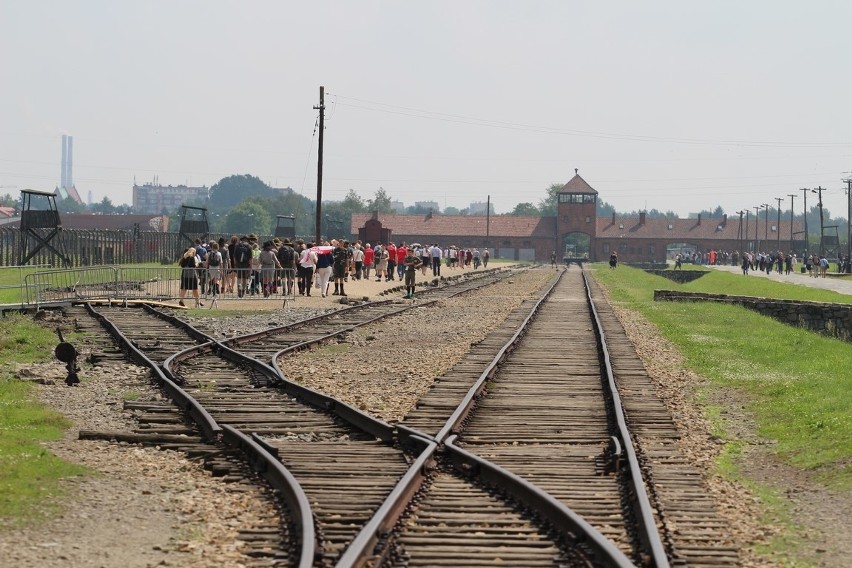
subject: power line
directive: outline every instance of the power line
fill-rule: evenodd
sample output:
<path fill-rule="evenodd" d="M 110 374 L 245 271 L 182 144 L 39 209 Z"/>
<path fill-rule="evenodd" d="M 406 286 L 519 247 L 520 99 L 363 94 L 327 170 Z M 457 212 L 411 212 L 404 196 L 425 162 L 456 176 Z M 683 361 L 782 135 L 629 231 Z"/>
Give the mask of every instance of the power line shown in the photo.
<path fill-rule="evenodd" d="M 830 147 L 852 147 L 852 142 L 772 142 L 760 141 L 699 139 L 598 132 L 501 121 L 412 108 L 354 98 L 336 94 L 337 98 L 363 104 L 339 103 L 340 105 L 367 111 L 461 124 L 551 134 L 632 141 L 699 145 L 794 148 L 799 147 L 825 148 Z"/>

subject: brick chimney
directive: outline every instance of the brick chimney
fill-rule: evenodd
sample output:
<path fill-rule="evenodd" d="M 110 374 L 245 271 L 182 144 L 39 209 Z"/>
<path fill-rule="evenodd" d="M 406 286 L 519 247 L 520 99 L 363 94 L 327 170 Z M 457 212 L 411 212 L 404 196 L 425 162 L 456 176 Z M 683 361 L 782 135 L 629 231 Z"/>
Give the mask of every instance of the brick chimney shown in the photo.
<path fill-rule="evenodd" d="M 700 225 L 701 223 L 701 214 L 699 213 L 697 217 L 697 225 Z"/>
<path fill-rule="evenodd" d="M 639 224 L 641 225 L 645 225 L 646 217 L 646 212 L 644 211 L 640 211 L 639 216 Z"/>
<path fill-rule="evenodd" d="M 613 211 L 612 216 L 612 225 L 615 225 L 616 223 L 616 213 L 617 212 Z"/>

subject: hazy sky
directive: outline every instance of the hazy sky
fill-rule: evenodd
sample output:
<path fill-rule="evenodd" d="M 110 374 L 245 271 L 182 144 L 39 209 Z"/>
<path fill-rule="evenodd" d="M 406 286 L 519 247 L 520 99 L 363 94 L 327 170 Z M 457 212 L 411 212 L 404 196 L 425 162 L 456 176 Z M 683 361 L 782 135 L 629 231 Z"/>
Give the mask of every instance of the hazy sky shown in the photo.
<path fill-rule="evenodd" d="M 82 197 L 130 204 L 134 183 L 211 185 L 227 175 L 247 173 L 316 198 L 318 86 L 326 86 L 324 198 L 340 201 L 350 188 L 369 199 L 379 187 L 407 205 L 424 200 L 461 208 L 490 197 L 499 214 L 520 202 L 538 203 L 550 184 L 568 182 L 576 169 L 618 211 L 659 208 L 681 215 L 720 204 L 729 214 L 783 197 L 782 209 L 789 209 L 791 193 L 800 213 L 803 187 L 825 186 L 824 203 L 834 216 L 847 216 L 847 200 L 841 179 L 852 176 L 852 1 L 534 1 L 368 1 L 0 0 L 0 194 L 27 188 L 51 191 L 60 182 L 61 134 L 74 135 L 74 181 Z"/>

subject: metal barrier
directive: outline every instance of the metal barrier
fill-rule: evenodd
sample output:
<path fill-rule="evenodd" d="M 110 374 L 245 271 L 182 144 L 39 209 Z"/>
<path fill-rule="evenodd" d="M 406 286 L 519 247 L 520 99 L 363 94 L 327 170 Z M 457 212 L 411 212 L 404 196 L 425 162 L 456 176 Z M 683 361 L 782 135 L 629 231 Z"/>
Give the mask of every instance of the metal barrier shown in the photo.
<path fill-rule="evenodd" d="M 19 265 L 15 266 L 0 266 L 0 295 L 3 299 L 2 302 L 6 302 L 9 300 L 15 300 L 7 303 L 20 304 L 22 308 L 27 302 L 26 295 L 27 286 L 25 280 L 26 275 L 35 271 L 41 268 L 51 268 L 51 265 Z M 12 283 L 14 276 L 10 275 L 13 271 L 17 271 L 17 283 Z"/>
<path fill-rule="evenodd" d="M 100 299 L 117 301 L 132 300 L 170 301 L 181 297 L 181 278 L 184 269 L 175 266 L 163 267 L 132 267 L 101 266 L 88 268 L 62 269 L 35 272 L 24 277 L 22 295 L 26 303 L 39 305 L 45 303 Z M 210 307 L 216 306 L 218 300 L 229 299 L 291 301 L 295 299 L 295 270 L 283 269 L 268 273 L 236 270 L 232 275 L 222 275 L 221 271 L 198 268 L 194 272 L 200 298 L 204 301 L 210 301 Z M 184 291 L 184 296 L 191 300 L 194 295 L 191 289 Z"/>

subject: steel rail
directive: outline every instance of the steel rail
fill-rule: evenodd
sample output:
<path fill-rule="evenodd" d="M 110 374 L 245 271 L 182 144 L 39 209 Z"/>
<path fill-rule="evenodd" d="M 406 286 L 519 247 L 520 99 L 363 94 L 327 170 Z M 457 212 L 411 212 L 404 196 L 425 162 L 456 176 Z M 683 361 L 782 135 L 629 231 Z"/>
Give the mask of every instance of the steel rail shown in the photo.
<path fill-rule="evenodd" d="M 549 287 L 540 297 L 513 335 L 498 352 L 482 373 L 477 381 L 473 384 L 464 398 L 434 438 L 440 444 L 450 435 L 457 432 L 460 427 L 472 410 L 476 400 L 480 395 L 488 380 L 492 378 L 498 367 L 515 347 L 525 332 L 528 325 L 542 305 L 551 294 L 564 275 L 564 271 L 560 271 L 557 277 L 553 279 Z M 432 438 L 427 434 L 420 434 L 425 437 Z"/>
<path fill-rule="evenodd" d="M 152 360 L 108 318 L 104 315 L 94 310 L 90 304 L 86 304 L 87 311 L 101 323 L 131 355 L 134 359 L 152 370 L 155 375 L 156 382 L 178 406 L 190 416 L 200 429 L 205 439 L 211 441 L 217 440 L 221 433 L 221 428 L 204 407 L 178 385 L 173 379 L 171 373 Z M 199 347 L 209 348 L 214 344 L 208 342 Z"/>
<path fill-rule="evenodd" d="M 654 567 L 666 568 L 670 566 L 667 553 L 659 533 L 656 529 L 656 523 L 652 506 L 646 490 L 643 476 L 626 418 L 614 374 L 605 333 L 588 284 L 586 269 L 582 267 L 582 273 L 587 300 L 594 322 L 594 328 L 601 351 L 600 358 L 604 368 L 604 376 L 612 403 L 612 407 L 623 452 L 628 464 L 627 471 L 631 487 L 630 496 L 634 502 L 634 511 L 637 515 L 637 520 L 641 528 L 640 540 L 650 556 Z"/>
<path fill-rule="evenodd" d="M 105 316 L 93 310 L 90 305 L 86 304 L 87 309 L 132 355 L 155 373 L 158 383 L 177 406 L 186 412 L 198 426 L 208 440 L 219 442 L 239 450 L 245 455 L 250 466 L 276 490 L 292 515 L 301 548 L 299 555 L 298 568 L 308 568 L 313 565 L 318 549 L 318 542 L 309 500 L 297 480 L 277 458 L 276 454 L 257 439 L 253 439 L 229 425 L 220 425 L 197 400 L 175 383 L 169 364 L 176 356 L 169 357 L 162 367 L 150 359 Z M 215 350 L 218 345 L 213 341 L 186 350 L 198 353 Z M 175 318 L 174 324 L 182 328 L 195 329 L 186 322 Z M 163 315 L 153 309 L 153 314 L 159 316 Z M 205 335 L 196 329 L 196 334 Z"/>
<path fill-rule="evenodd" d="M 314 519 L 309 500 L 301 486 L 293 475 L 277 458 L 277 451 L 265 444 L 255 434 L 251 437 L 229 425 L 222 425 L 224 442 L 240 450 L 246 457 L 253 470 L 263 477 L 278 493 L 287 506 L 297 529 L 299 550 L 297 568 L 310 568 L 318 555 L 319 544 Z"/>
<path fill-rule="evenodd" d="M 239 352 L 221 342 L 219 346 L 219 355 L 231 361 L 248 366 L 270 378 L 287 394 L 297 398 L 307 405 L 333 414 L 348 424 L 385 442 L 390 442 L 394 439 L 395 435 L 393 426 L 366 413 L 342 401 L 289 380 L 279 368 Z M 193 348 L 175 355 L 171 359 L 187 358 Z"/>
<path fill-rule="evenodd" d="M 433 440 L 417 436 L 413 436 L 408 439 L 409 443 L 424 446 L 421 452 L 379 508 L 342 554 L 336 564 L 336 568 L 353 568 L 362 566 L 369 556 L 373 560 L 384 560 L 391 549 L 387 546 L 378 547 L 379 543 L 385 541 L 399 519 L 410 505 L 412 499 L 424 484 L 435 464 L 435 455 L 439 445 Z M 377 547 L 379 558 L 375 558 Z"/>
<path fill-rule="evenodd" d="M 477 476 L 491 486 L 504 490 L 519 502 L 527 505 L 537 513 L 541 514 L 553 527 L 589 548 L 593 553 L 596 566 L 624 568 L 634 568 L 634 564 L 617 546 L 571 509 L 535 485 L 500 466 L 482 458 L 455 445 L 457 435 L 453 434 L 443 443 L 443 450 L 458 471 Z"/>

